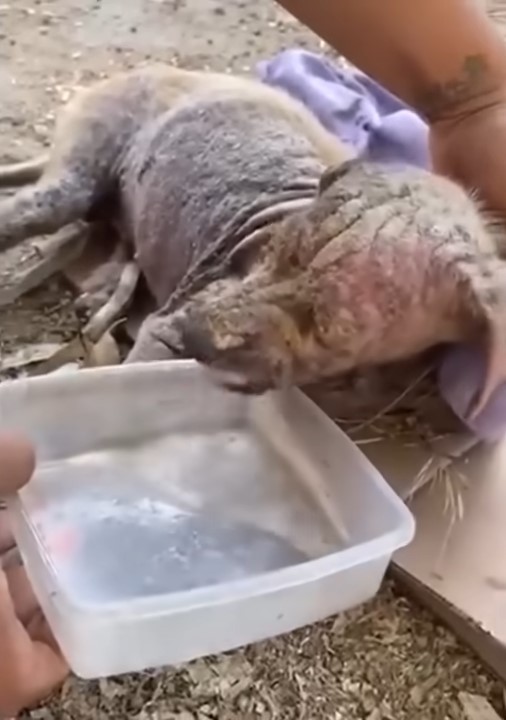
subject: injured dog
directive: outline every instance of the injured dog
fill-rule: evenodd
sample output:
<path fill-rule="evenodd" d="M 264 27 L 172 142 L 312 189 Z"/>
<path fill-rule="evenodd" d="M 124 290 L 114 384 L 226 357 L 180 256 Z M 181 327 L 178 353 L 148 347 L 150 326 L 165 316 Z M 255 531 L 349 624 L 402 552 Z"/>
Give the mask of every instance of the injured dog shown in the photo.
<path fill-rule="evenodd" d="M 506 374 L 506 266 L 498 255 L 494 236 L 471 197 L 451 181 L 414 168 L 384 167 L 359 161 L 300 104 L 281 91 L 244 78 L 158 67 L 122 74 L 82 92 L 60 115 L 50 156 L 0 171 L 5 183 L 38 179 L 0 204 L 0 250 L 37 234 L 55 232 L 69 224 L 89 220 L 112 197 L 113 220 L 129 253 L 128 261 L 142 273 L 159 309 L 144 322 L 128 361 L 191 356 L 219 371 L 224 383 L 244 392 L 260 392 L 283 383 L 307 384 L 331 378 L 350 370 L 410 358 L 437 344 L 469 341 L 481 344 L 488 357 L 486 379 L 468 412 L 477 414 Z M 115 300 L 105 317 L 108 323 L 121 308 Z M 131 293 L 138 274 L 126 273 Z M 123 306 L 130 292 L 119 292 Z"/>
<path fill-rule="evenodd" d="M 470 410 L 471 417 L 480 412 L 497 386 L 506 378 L 506 264 L 499 258 L 493 235 L 465 192 L 445 179 L 418 170 L 383 167 L 353 160 L 327 171 L 321 178 L 319 195 L 306 207 L 242 240 L 227 256 L 219 278 L 196 292 L 177 294 L 145 323 L 129 360 L 150 359 L 155 344 L 183 357 L 193 357 L 213 369 L 222 383 L 237 391 L 259 393 L 288 383 L 302 386 L 335 378 L 351 370 L 390 363 L 413 357 L 439 344 L 462 342 L 479 343 L 488 352 L 488 369 L 485 381 Z"/>

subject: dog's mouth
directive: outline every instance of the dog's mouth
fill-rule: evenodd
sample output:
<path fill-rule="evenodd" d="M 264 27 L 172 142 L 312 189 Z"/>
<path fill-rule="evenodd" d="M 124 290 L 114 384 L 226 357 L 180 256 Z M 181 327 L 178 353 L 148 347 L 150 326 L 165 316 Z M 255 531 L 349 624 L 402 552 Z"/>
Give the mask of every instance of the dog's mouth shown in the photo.
<path fill-rule="evenodd" d="M 247 395 L 261 395 L 275 387 L 275 384 L 263 379 L 256 379 L 250 378 L 237 371 L 226 370 L 211 366 L 206 366 L 211 378 L 214 382 L 231 392 Z"/>
<path fill-rule="evenodd" d="M 223 354 L 209 362 L 201 363 L 206 366 L 213 381 L 232 392 L 248 395 L 261 395 L 272 390 L 279 390 L 293 384 L 294 379 L 291 370 L 291 363 L 271 355 L 267 357 L 257 352 L 232 351 Z"/>
<path fill-rule="evenodd" d="M 189 351 L 184 346 L 177 343 L 168 341 L 166 337 L 159 340 L 174 359 L 189 359 L 196 360 L 207 372 L 213 382 L 229 391 L 246 395 L 260 395 L 274 388 L 277 383 L 269 381 L 265 378 L 255 377 L 256 373 L 250 375 L 246 372 L 236 369 L 233 362 L 231 363 L 214 359 L 210 360 Z M 231 364 L 234 369 L 230 369 L 229 364 Z"/>
<path fill-rule="evenodd" d="M 232 392 L 247 395 L 261 395 L 270 390 L 276 389 L 286 384 L 288 374 L 286 364 L 271 348 L 271 352 L 263 351 L 261 337 L 257 335 L 241 338 L 236 344 L 226 348 L 216 347 L 213 335 L 202 320 L 187 314 L 182 314 L 163 327 L 163 332 L 159 333 L 158 339 L 175 358 L 195 360 L 208 371 L 211 380 L 216 384 Z"/>

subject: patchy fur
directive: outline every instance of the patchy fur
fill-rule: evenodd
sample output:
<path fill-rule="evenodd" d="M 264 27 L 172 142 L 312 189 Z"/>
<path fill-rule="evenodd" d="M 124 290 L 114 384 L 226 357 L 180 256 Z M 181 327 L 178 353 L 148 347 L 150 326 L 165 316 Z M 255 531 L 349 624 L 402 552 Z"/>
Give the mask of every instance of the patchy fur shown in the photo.
<path fill-rule="evenodd" d="M 193 297 L 174 314 L 157 313 L 154 333 L 171 347 L 200 360 L 219 373 L 225 383 L 242 391 L 259 392 L 288 382 L 302 385 L 333 378 L 354 368 L 389 363 L 412 357 L 438 344 L 466 341 L 481 343 L 489 352 L 489 374 L 481 395 L 475 399 L 474 411 L 481 408 L 504 375 L 503 339 L 506 332 L 506 265 L 498 256 L 492 234 L 467 194 L 448 180 L 417 169 L 385 167 L 356 160 L 327 173 L 322 180 L 320 194 L 307 208 L 269 228 L 256 252 L 245 258 L 235 257 L 236 275 L 213 283 Z"/>
<path fill-rule="evenodd" d="M 452 182 L 419 169 L 387 167 L 351 160 L 349 151 L 323 128 L 307 109 L 281 91 L 244 78 L 155 66 L 117 76 L 80 93 L 60 116 L 49 158 L 0 169 L 0 183 L 39 179 L 0 204 L 0 250 L 36 234 L 57 232 L 62 226 L 108 214 L 126 249 L 124 261 L 138 265 L 159 308 L 143 325 L 128 361 L 164 358 L 175 354 L 192 356 L 219 372 L 225 383 L 244 392 L 259 392 L 286 382 L 307 385 L 351 371 L 413 357 L 433 346 L 466 340 L 481 343 L 489 358 L 486 381 L 472 408 L 476 413 L 505 376 L 506 267 L 498 256 L 495 237 L 472 198 Z M 114 318 L 114 301 L 106 317 Z"/>

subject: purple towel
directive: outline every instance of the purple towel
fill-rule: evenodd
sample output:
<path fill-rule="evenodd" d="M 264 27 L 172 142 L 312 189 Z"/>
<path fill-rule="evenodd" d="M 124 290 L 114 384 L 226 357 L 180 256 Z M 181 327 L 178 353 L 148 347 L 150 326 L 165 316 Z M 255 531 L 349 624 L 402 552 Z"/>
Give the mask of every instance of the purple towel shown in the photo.
<path fill-rule="evenodd" d="M 257 69 L 263 82 L 282 88 L 310 108 L 326 128 L 357 151 L 370 159 L 386 162 L 404 162 L 424 167 L 429 166 L 428 137 L 428 127 L 421 118 L 394 96 L 370 78 L 356 70 L 346 70 L 339 68 L 326 59 L 302 50 L 287 50 L 276 56 L 273 60 L 260 63 Z"/>
<path fill-rule="evenodd" d="M 414 111 L 372 79 L 355 69 L 338 68 L 327 59 L 304 50 L 292 49 L 280 53 L 271 60 L 260 63 L 256 69 L 263 82 L 283 89 L 311 109 L 325 127 L 355 149 L 358 154 L 376 161 L 409 164 L 424 167 L 429 167 L 428 127 Z M 506 434 L 506 385 L 501 386 L 478 418 L 471 422 L 465 422 L 464 415 L 469 403 L 481 385 L 484 371 L 484 357 L 475 350 L 461 346 L 452 348 L 443 354 L 439 374 L 439 386 L 442 396 L 452 409 L 479 438 L 492 442 Z"/>

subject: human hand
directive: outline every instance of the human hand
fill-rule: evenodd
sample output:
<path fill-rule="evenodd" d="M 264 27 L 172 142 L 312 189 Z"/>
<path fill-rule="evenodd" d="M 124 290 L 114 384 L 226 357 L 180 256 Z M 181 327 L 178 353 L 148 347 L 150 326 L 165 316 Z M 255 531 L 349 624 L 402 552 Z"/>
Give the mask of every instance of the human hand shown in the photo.
<path fill-rule="evenodd" d="M 479 109 L 463 114 L 459 117 L 434 123 L 431 127 L 430 138 L 432 156 L 435 170 L 451 177 L 469 189 L 476 190 L 485 207 L 501 220 L 506 222 L 506 87 L 503 98 L 499 98 Z"/>
<path fill-rule="evenodd" d="M 69 671 L 37 603 L 23 567 L 18 564 L 10 565 L 4 570 L 0 570 L 0 719 L 14 716 L 23 709 L 41 701 L 63 682 Z M 14 493 L 28 482 L 33 472 L 35 462 L 33 449 L 25 440 L 13 435 L 3 434 L 0 438 L 0 497 Z M 14 544 L 8 521 L 7 511 L 0 509 L 0 556 Z"/>

